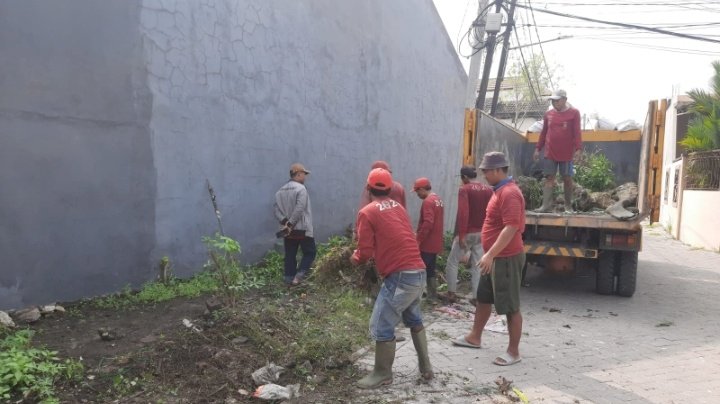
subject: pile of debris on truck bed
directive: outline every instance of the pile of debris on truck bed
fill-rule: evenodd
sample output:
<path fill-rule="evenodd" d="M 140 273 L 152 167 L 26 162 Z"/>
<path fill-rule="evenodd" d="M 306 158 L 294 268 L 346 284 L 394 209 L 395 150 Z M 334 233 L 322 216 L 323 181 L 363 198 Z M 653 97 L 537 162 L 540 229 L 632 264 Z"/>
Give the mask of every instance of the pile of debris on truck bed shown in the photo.
<path fill-rule="evenodd" d="M 619 219 L 626 219 L 634 217 L 637 213 L 638 188 L 636 183 L 628 182 L 610 191 L 602 192 L 592 192 L 575 183 L 572 209 L 576 212 L 583 213 L 607 213 Z M 534 177 L 520 176 L 516 180 L 525 197 L 527 210 L 533 210 L 540 206 L 542 198 L 542 182 Z M 562 185 L 562 181 L 558 181 L 559 185 L 555 185 L 554 212 L 560 213 L 564 211 L 564 205 Z"/>

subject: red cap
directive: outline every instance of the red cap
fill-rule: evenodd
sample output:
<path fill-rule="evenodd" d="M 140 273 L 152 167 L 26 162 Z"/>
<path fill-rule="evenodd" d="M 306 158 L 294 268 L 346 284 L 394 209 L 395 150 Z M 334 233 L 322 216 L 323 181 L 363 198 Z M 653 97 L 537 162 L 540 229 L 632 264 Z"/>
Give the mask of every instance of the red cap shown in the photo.
<path fill-rule="evenodd" d="M 381 168 L 387 170 L 388 172 L 392 172 L 390 169 L 389 164 L 386 162 L 381 160 L 377 160 L 379 161 L 376 161 L 372 164 L 371 169 Z"/>
<path fill-rule="evenodd" d="M 417 191 L 418 189 L 430 187 L 431 185 L 429 179 L 425 177 L 421 177 L 417 179 L 416 179 L 413 186 L 413 191 Z"/>
<path fill-rule="evenodd" d="M 387 190 L 391 189 L 393 182 L 392 177 L 389 171 L 382 168 L 376 168 L 371 170 L 368 176 L 367 182 L 368 186 L 374 189 L 379 190 Z"/>

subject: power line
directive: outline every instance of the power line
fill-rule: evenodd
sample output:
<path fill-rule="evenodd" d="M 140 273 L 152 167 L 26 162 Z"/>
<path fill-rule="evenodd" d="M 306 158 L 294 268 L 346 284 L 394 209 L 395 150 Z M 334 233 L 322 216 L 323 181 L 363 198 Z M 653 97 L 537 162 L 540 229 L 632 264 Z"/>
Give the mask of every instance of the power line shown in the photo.
<path fill-rule="evenodd" d="M 693 35 L 675 32 L 652 27 L 643 26 L 618 22 L 608 21 L 579 16 L 543 9 L 539 9 L 536 11 L 540 12 L 563 17 L 587 21 L 604 24 L 649 31 L 669 35 L 690 39 L 720 44 L 720 40 L 717 40 L 700 36 Z M 517 7 L 528 8 L 525 6 L 521 5 L 517 5 Z"/>
<path fill-rule="evenodd" d="M 555 84 L 553 83 L 553 79 L 547 62 L 542 44 L 543 42 L 540 37 L 537 25 L 533 8 L 530 0 L 526 0 L 529 7 L 535 29 L 536 35 L 538 39 L 538 43 L 544 63 L 546 71 L 548 75 L 548 78 L 552 88 L 555 89 Z"/>
<path fill-rule="evenodd" d="M 654 50 L 688 54 L 705 56 L 712 55 L 720 55 L 720 52 L 705 51 L 694 49 L 677 48 L 671 47 L 666 47 L 654 45 L 633 43 L 627 42 L 619 41 L 612 39 L 587 37 L 582 39 L 597 40 L 619 44 L 632 47 Z"/>
<path fill-rule="evenodd" d="M 676 1 L 668 2 L 634 2 L 630 3 L 626 2 L 617 2 L 595 3 L 574 3 L 556 2 L 552 2 L 540 1 L 539 3 L 547 5 L 577 6 L 637 6 L 641 7 L 648 6 L 673 6 L 696 5 L 705 5 L 712 4 L 716 5 L 720 4 L 719 2 L 685 2 L 679 5 Z"/>

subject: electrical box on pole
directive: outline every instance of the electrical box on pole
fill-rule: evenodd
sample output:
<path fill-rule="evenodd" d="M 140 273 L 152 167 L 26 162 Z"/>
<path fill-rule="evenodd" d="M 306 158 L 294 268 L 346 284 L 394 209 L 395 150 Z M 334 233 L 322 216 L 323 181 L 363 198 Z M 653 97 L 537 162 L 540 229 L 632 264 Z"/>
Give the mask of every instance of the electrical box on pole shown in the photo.
<path fill-rule="evenodd" d="M 488 33 L 498 33 L 501 29 L 502 21 L 502 17 L 503 17 L 501 13 L 488 13 L 486 17 L 486 22 L 485 31 Z"/>

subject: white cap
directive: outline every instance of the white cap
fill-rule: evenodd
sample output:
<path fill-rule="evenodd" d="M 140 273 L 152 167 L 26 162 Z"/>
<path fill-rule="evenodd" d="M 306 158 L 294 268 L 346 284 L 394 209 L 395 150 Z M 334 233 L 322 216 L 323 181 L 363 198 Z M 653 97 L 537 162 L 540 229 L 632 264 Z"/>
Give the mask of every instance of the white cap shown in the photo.
<path fill-rule="evenodd" d="M 554 100 L 558 100 L 562 98 L 567 98 L 567 94 L 565 90 L 560 90 L 562 89 L 558 90 L 555 90 L 549 98 L 549 99 Z"/>

